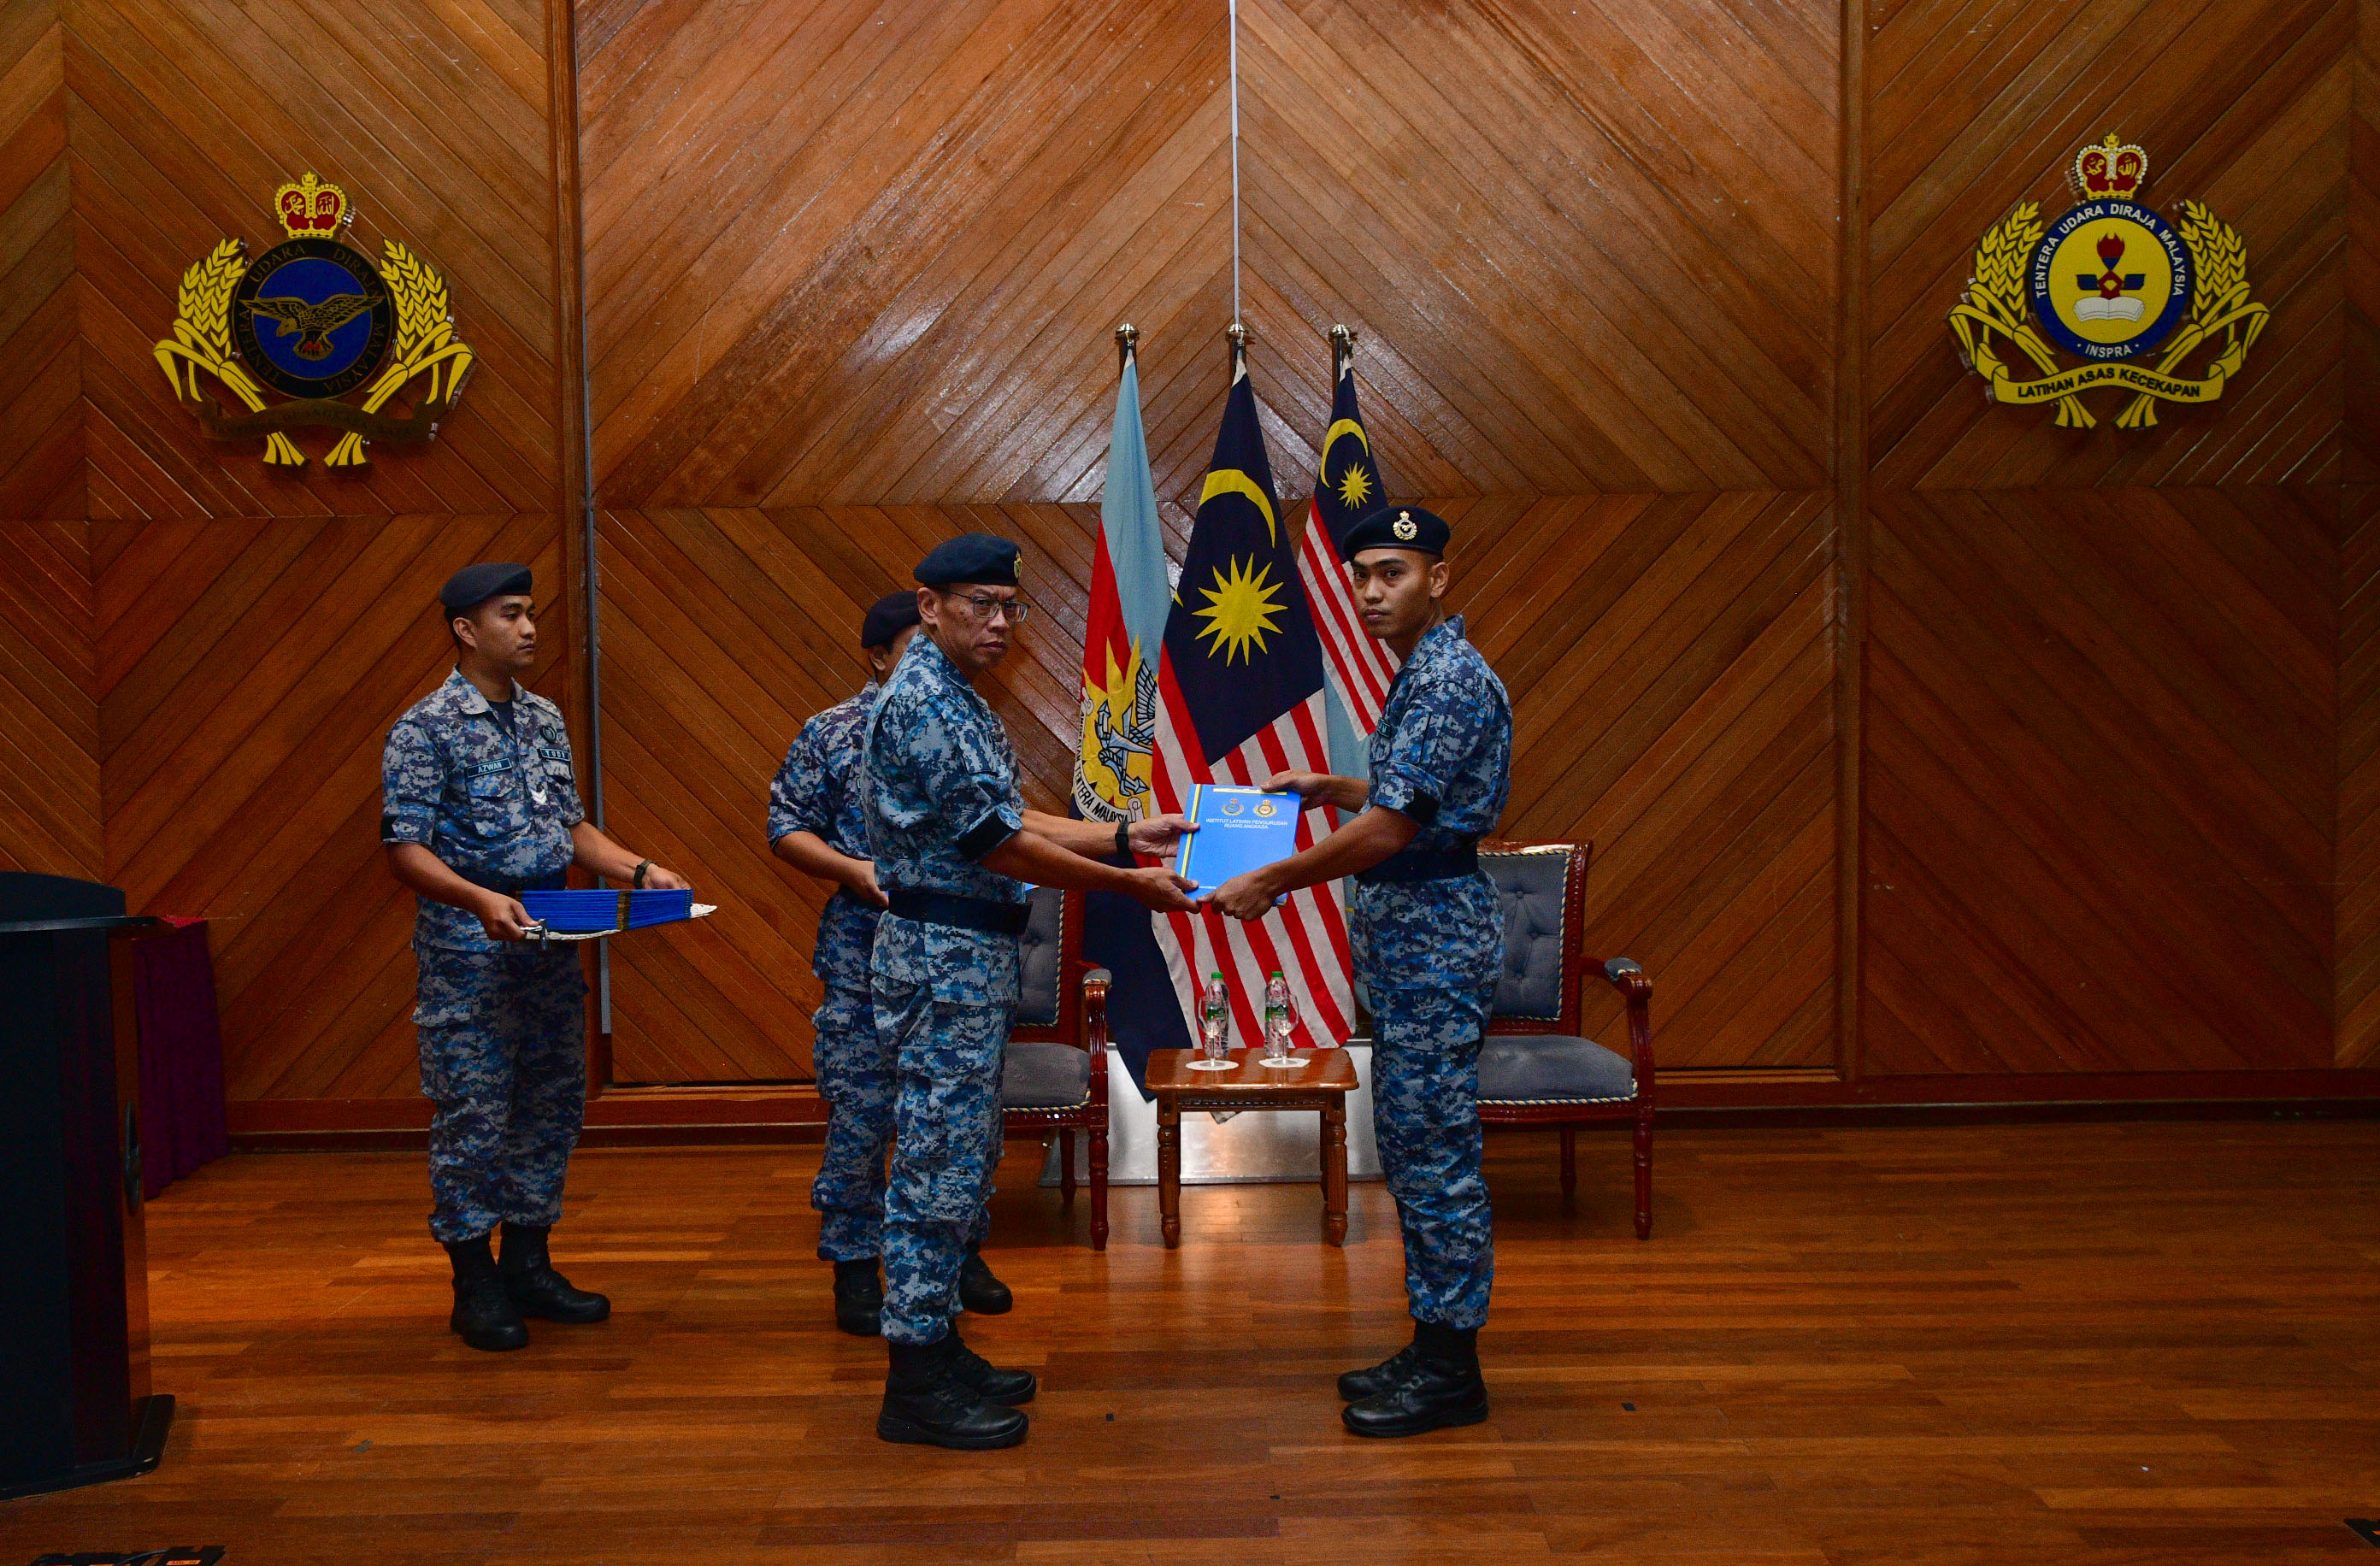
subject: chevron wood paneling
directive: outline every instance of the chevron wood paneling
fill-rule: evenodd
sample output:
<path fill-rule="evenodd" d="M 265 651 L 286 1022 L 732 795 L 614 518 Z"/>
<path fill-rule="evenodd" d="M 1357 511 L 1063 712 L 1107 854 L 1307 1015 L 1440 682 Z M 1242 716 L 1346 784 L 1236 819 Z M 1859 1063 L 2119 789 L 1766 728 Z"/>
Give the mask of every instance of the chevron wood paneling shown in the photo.
<path fill-rule="evenodd" d="M 1833 516 L 1825 496 L 1754 492 L 1566 501 L 1439 502 L 1465 546 L 1451 595 L 1513 698 L 1516 741 L 1506 836 L 1593 841 L 1585 949 L 1594 956 L 1633 956 L 1659 977 L 1663 1067 L 1832 1065 L 1836 952 L 1833 661 L 1828 632 Z M 1621 1011 L 1596 985 L 1586 994 L 1589 1032 L 1618 1038 Z"/>
<path fill-rule="evenodd" d="M 1682 1064 L 1820 1065 L 1830 1060 L 1833 953 L 1831 661 L 1825 639 L 1828 511 L 1822 499 L 1767 493 L 1557 501 L 1436 499 L 1472 552 L 1459 561 L 1453 597 L 1515 696 L 1519 738 L 1507 832 L 1595 839 L 1589 947 L 1658 965 Z M 855 637 L 862 611 L 938 539 L 978 528 L 1020 540 L 1029 593 L 1044 608 L 989 689 L 1018 748 L 1031 804 L 1062 810 L 1071 759 L 1095 506 L 1012 506 L 606 512 L 601 522 L 606 799 L 614 830 L 718 894 L 722 912 L 702 925 L 617 943 L 613 957 L 614 1076 L 626 1083 L 806 1076 L 814 985 L 807 966 L 822 890 L 768 858 L 761 818 L 767 783 L 801 722 L 865 681 Z M 1169 506 L 1177 553 L 1186 516 Z"/>
<path fill-rule="evenodd" d="M 1875 505 L 1867 717 L 1864 1053 L 1876 1074 L 2106 1071 L 2331 1064 L 2337 590 L 2337 515 L 2321 494 L 2270 489 L 1956 492 L 1879 496 Z"/>
<path fill-rule="evenodd" d="M 1093 499 L 1106 443 L 1115 322 L 1143 326 L 1150 439 L 1161 494 L 1195 490 L 1223 395 L 1212 365 L 1231 298 L 1224 14 L 1209 4 L 1075 0 L 616 4 L 582 11 L 583 166 L 598 476 L 606 502 L 621 505 L 1011 503 Z M 1293 431 L 1318 430 L 1328 394 L 1323 329 L 1342 319 L 1367 329 L 1367 404 L 1390 474 L 1418 493 L 1817 487 L 1826 475 L 1834 200 L 1833 6 L 1718 0 L 1689 14 L 1650 0 L 1395 7 L 1263 0 L 1242 8 L 1245 300 L 1287 471 L 1311 460 Z"/>
<path fill-rule="evenodd" d="M 771 858 L 764 832 L 766 791 L 788 747 L 807 718 L 861 687 L 868 674 L 856 638 L 867 605 L 910 583 L 908 568 L 939 540 L 967 530 L 997 531 L 1021 542 L 1027 591 L 1041 610 L 986 687 L 1018 750 L 1029 805 L 1060 812 L 1069 782 L 1096 506 L 1045 505 L 608 511 L 600 516 L 607 823 L 625 841 L 690 876 L 722 912 L 701 924 L 615 942 L 612 962 L 614 1079 L 627 1083 L 808 1078 L 810 1014 L 820 1000 L 808 965 L 824 889 Z M 1184 517 L 1170 507 L 1178 552 Z"/>
<path fill-rule="evenodd" d="M 2336 1058 L 2341 1067 L 2380 1063 L 2380 486 L 2347 485 L 2341 553 L 2341 601 L 2338 629 L 2338 729 L 2336 941 Z"/>
<path fill-rule="evenodd" d="M 101 770 L 106 817 L 106 878 L 140 910 L 211 919 L 231 1098 L 383 1098 L 416 1092 L 411 898 L 388 877 L 378 838 L 382 747 L 396 716 L 449 674 L 453 649 L 434 594 L 447 575 L 475 559 L 522 559 L 540 578 L 540 662 L 531 687 L 559 700 L 567 676 L 572 610 L 559 523 L 548 514 L 94 523 Z"/>
<path fill-rule="evenodd" d="M 1999 0 L 1912 0 L 1874 7 L 1877 24 L 1867 47 L 1870 448 L 1876 485 L 1890 488 L 2336 481 L 2340 473 L 2345 380 L 2346 191 L 2356 0 L 2107 0 L 2100 4 L 2006 4 Z M 2022 199 L 2038 199 L 2053 215 L 2070 202 L 2064 174 L 2077 148 L 2114 128 L 2146 146 L 2153 163 L 2147 199 L 2166 210 L 2186 196 L 2204 200 L 2242 234 L 2256 295 L 2275 312 L 2241 375 L 2217 406 L 2165 413 L 2152 431 L 2059 431 L 2046 419 L 1988 405 L 1961 367 L 1943 319 L 1969 278 L 1976 239 Z"/>
<path fill-rule="evenodd" d="M 63 26 L 55 0 L 13 0 L 0 6 L 0 518 L 78 518 L 86 515 L 80 373 L 73 275 L 76 241 L 70 216 Z"/>
<path fill-rule="evenodd" d="M 2347 404 L 2346 475 L 2350 483 L 2380 482 L 2380 0 L 2355 0 L 2357 26 L 2350 101 L 2347 218 Z"/>
<path fill-rule="evenodd" d="M 84 437 L 90 451 L 91 516 L 104 518 L 481 513 L 560 505 L 553 186 L 545 6 L 514 0 L 398 0 L 392 6 L 199 6 L 177 0 L 70 0 L 62 44 L 75 170 L 71 191 L 82 340 Z M 150 353 L 170 330 L 181 273 L 225 234 L 243 237 L 256 254 L 282 236 L 268 209 L 273 187 L 308 168 L 346 187 L 358 215 L 351 238 L 374 258 L 386 236 L 403 240 L 446 276 L 456 326 L 480 355 L 464 400 L 427 447 L 381 453 L 361 472 L 335 473 L 320 465 L 329 436 L 298 437 L 316 459 L 294 473 L 263 466 L 256 443 L 212 443 L 179 407 Z"/>
<path fill-rule="evenodd" d="M 69 521 L 0 522 L 0 868 L 93 879 L 101 872 L 103 851 L 91 565 L 88 524 Z"/>

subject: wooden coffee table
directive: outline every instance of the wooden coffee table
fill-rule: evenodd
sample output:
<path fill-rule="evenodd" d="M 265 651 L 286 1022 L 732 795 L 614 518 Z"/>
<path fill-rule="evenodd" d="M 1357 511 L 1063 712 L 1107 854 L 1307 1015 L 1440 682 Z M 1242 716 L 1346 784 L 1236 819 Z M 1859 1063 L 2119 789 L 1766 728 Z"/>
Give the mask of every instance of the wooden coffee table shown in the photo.
<path fill-rule="evenodd" d="M 1345 1096 L 1360 1086 L 1351 1056 L 1342 1049 L 1300 1052 L 1294 1066 L 1269 1067 L 1257 1063 L 1258 1050 L 1232 1051 L 1231 1071 L 1204 1072 L 1188 1069 L 1196 1051 L 1169 1049 L 1152 1051 L 1147 1070 L 1147 1084 L 1156 1099 L 1159 1134 L 1159 1186 L 1163 1239 L 1166 1248 L 1178 1248 L 1180 1238 L 1181 1113 L 1184 1111 L 1318 1111 L 1321 1118 L 1320 1160 L 1324 1202 L 1324 1236 L 1330 1244 L 1342 1247 L 1347 1225 L 1347 1161 L 1345 1134 Z"/>

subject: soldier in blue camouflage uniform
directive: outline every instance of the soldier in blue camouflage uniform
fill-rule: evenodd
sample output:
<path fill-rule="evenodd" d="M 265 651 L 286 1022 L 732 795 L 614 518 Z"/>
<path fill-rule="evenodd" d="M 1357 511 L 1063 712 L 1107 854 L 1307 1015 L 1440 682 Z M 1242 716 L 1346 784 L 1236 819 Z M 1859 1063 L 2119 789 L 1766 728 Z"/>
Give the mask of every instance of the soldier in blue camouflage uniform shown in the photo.
<path fill-rule="evenodd" d="M 531 887 L 559 887 L 570 864 L 643 886 L 685 887 L 683 880 L 621 849 L 583 819 L 566 729 L 558 708 L 516 683 L 534 666 L 536 645 L 531 572 L 509 562 L 458 571 L 439 595 L 459 655 L 455 674 L 397 721 L 384 747 L 382 832 L 393 874 L 419 896 L 414 942 L 419 972 L 416 1012 L 423 1093 L 436 1104 L 430 1136 L 433 1236 L 448 1250 L 455 1272 L 452 1329 L 472 1347 L 497 1351 L 526 1345 L 525 1316 L 581 1324 L 609 1316 L 605 1297 L 576 1289 L 551 1266 L 547 1234 L 559 1217 L 567 1158 L 581 1127 L 585 1088 L 585 988 L 579 947 L 524 941 L 530 923 L 517 895 Z M 491 1251 L 489 1234 L 503 1224 L 502 1260 Z"/>
<path fill-rule="evenodd" d="M 868 829 L 877 880 L 890 900 L 873 945 L 870 977 L 877 1026 L 896 1071 L 895 1135 L 883 1231 L 884 1325 L 891 1360 L 878 1432 L 881 1439 L 964 1449 L 1004 1447 L 1025 1439 L 1027 1420 L 1015 1407 L 1035 1396 L 1033 1375 L 992 1367 L 962 1342 L 954 1328 L 965 1241 L 986 1201 L 1001 1143 L 1000 1074 L 1019 984 L 1016 937 L 1026 926 L 1026 883 L 1119 891 L 1160 910 L 1187 910 L 1184 880 L 1159 867 L 1125 870 L 1099 862 L 1101 853 L 1164 851 L 1184 825 L 1174 817 L 1113 828 L 1026 810 L 1018 789 L 1015 759 L 1002 722 L 971 683 L 1007 654 L 1011 631 L 1029 612 L 1017 591 L 1015 545 L 984 535 L 968 535 L 939 546 L 916 568 L 922 628 L 886 684 L 868 725 L 864 768 Z"/>
<path fill-rule="evenodd" d="M 1507 800 L 1512 737 L 1511 705 L 1500 681 L 1465 637 L 1463 619 L 1444 613 L 1446 523 L 1418 507 L 1392 507 L 1361 520 L 1343 543 L 1366 628 L 1402 658 L 1368 748 L 1368 781 L 1283 772 L 1266 785 L 1360 815 L 1311 850 L 1223 884 L 1212 902 L 1236 917 L 1260 917 L 1281 893 L 1353 872 L 1357 880 L 1350 935 L 1354 969 L 1374 1018 L 1374 1121 L 1384 1172 L 1400 1214 L 1415 1341 L 1379 1366 L 1341 1377 L 1346 1426 L 1360 1436 L 1402 1436 L 1487 1417 L 1475 1337 L 1487 1316 L 1493 1269 L 1490 1208 L 1477 1109 L 1477 1063 L 1501 958 L 1503 920 L 1494 886 L 1477 868 L 1475 844 L 1498 822 Z"/>
<path fill-rule="evenodd" d="M 822 1214 L 818 1255 L 833 1265 L 836 1323 L 853 1335 L 878 1336 L 883 1300 L 878 1269 L 885 1187 L 885 1158 L 893 1135 L 893 1066 L 876 1031 L 870 989 L 870 953 L 884 897 L 875 877 L 858 782 L 865 728 L 883 680 L 899 661 L 918 622 L 916 592 L 880 599 L 865 615 L 860 639 L 876 676 L 858 694 L 812 717 L 791 747 L 771 787 L 766 824 L 773 854 L 797 869 L 838 887 L 821 913 L 811 965 L 824 990 L 815 1015 L 814 1072 L 830 1114 L 820 1168 L 813 1183 L 810 1204 Z M 979 1256 L 990 1220 L 988 1206 L 978 1216 L 959 1282 L 963 1308 L 988 1315 L 1006 1312 L 1014 1298 Z"/>

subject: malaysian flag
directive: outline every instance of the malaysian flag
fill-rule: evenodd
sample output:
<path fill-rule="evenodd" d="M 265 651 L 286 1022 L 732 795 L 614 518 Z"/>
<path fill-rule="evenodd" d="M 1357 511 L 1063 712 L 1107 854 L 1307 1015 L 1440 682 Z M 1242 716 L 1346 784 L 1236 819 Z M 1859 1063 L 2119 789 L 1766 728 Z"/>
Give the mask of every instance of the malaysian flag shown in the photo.
<path fill-rule="evenodd" d="M 1332 686 L 1359 739 L 1366 738 L 1377 724 L 1398 664 L 1386 644 L 1364 631 L 1339 545 L 1357 521 L 1382 504 L 1383 485 L 1358 408 L 1350 335 L 1336 328 L 1333 346 L 1338 370 L 1330 423 L 1324 438 L 1315 491 L 1298 556 L 1299 576 L 1311 606 Z"/>
<path fill-rule="evenodd" d="M 1235 358 L 1233 381 L 1163 636 L 1152 785 L 1160 811 L 1180 812 L 1194 783 L 1257 784 L 1281 770 L 1330 771 L 1324 655 L 1277 499 L 1244 359 Z M 1350 1037 L 1354 1015 L 1343 894 L 1336 882 L 1300 891 L 1267 917 L 1245 925 L 1216 914 L 1170 915 L 1159 921 L 1160 942 L 1184 1016 L 1190 1015 L 1208 973 L 1220 971 L 1231 991 L 1236 1040 L 1243 1048 L 1260 1043 L 1264 983 L 1274 970 L 1284 974 L 1298 1005 L 1300 1046 L 1333 1048 Z M 1300 815 L 1298 847 L 1312 845 L 1319 811 Z"/>

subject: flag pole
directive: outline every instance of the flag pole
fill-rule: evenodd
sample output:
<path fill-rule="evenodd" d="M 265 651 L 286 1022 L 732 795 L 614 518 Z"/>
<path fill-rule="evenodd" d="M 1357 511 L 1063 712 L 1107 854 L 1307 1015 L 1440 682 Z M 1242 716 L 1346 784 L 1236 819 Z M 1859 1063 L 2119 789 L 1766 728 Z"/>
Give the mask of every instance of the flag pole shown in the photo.
<path fill-rule="evenodd" d="M 1355 331 L 1342 322 L 1330 328 L 1328 334 L 1332 348 L 1333 385 L 1343 376 L 1353 358 L 1356 338 Z"/>
<path fill-rule="evenodd" d="M 1138 329 L 1129 322 L 1119 325 L 1114 334 L 1118 353 L 1118 371 L 1120 378 L 1126 364 L 1136 350 Z"/>
<path fill-rule="evenodd" d="M 1239 145 L 1240 140 L 1237 55 L 1237 0 L 1228 0 L 1232 253 L 1232 318 L 1235 324 L 1241 317 L 1241 213 Z"/>
<path fill-rule="evenodd" d="M 1225 334 L 1229 345 L 1230 361 L 1232 378 L 1236 380 L 1245 371 L 1245 360 L 1251 334 L 1245 323 L 1235 321 L 1226 328 Z"/>

